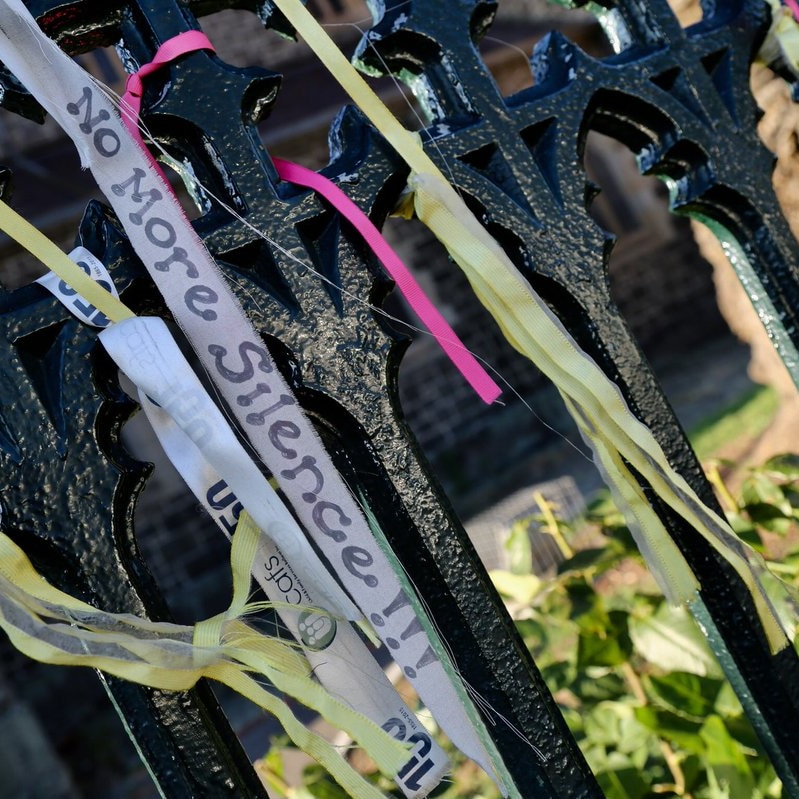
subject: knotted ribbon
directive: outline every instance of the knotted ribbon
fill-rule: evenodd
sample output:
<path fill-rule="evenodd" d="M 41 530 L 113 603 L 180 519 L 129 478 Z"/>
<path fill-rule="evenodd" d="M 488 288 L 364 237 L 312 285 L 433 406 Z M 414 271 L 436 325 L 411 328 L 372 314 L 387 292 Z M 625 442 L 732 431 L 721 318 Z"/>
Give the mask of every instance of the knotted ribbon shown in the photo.
<path fill-rule="evenodd" d="M 197 30 L 190 30 L 176 35 L 162 44 L 151 61 L 143 65 L 128 77 L 125 91 L 120 102 L 120 107 L 123 123 L 130 134 L 144 151 L 148 152 L 139 129 L 139 119 L 144 88 L 143 79 L 181 56 L 204 49 L 214 51 L 213 46 L 205 34 Z M 166 177 L 155 159 L 152 159 L 152 165 L 166 182 Z"/>
<path fill-rule="evenodd" d="M 409 757 L 404 745 L 387 737 L 376 725 L 331 696 L 314 680 L 304 659 L 289 643 L 262 635 L 248 626 L 242 618 L 260 607 L 248 604 L 251 565 L 258 550 L 260 531 L 245 512 L 240 519 L 232 545 L 233 599 L 227 611 L 191 626 L 146 620 L 129 614 L 103 612 L 51 586 L 35 570 L 23 551 L 9 538 L 0 532 L 0 626 L 19 650 L 42 663 L 93 667 L 127 680 L 168 691 L 189 690 L 202 676 L 225 684 L 276 716 L 298 746 L 322 764 L 352 796 L 385 799 L 384 795 L 356 773 L 329 743 L 307 729 L 294 715 L 285 702 L 262 687 L 251 674 L 262 675 L 274 686 L 349 732 L 354 739 L 368 743 L 369 752 L 387 774 L 394 774 Z"/>

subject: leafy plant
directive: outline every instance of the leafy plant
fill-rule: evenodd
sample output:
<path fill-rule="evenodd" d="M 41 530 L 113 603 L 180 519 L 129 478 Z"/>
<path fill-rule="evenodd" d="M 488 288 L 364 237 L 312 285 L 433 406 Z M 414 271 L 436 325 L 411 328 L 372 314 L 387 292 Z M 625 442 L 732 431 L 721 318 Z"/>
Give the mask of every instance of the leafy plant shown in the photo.
<path fill-rule="evenodd" d="M 659 796 L 692 799 L 775 799 L 781 796 L 781 784 L 697 625 L 685 609 L 668 606 L 645 568 L 621 516 L 609 502 L 596 503 L 587 518 L 574 528 L 556 519 L 555 509 L 540 496 L 535 496 L 542 514 L 515 524 L 508 539 L 510 570 L 491 575 L 600 785 L 609 799 L 654 799 Z M 707 474 L 717 488 L 735 530 L 765 557 L 774 571 L 794 588 L 799 587 L 799 456 L 781 456 L 750 472 L 735 498 L 720 477 L 723 464 L 710 463 Z M 317 766 L 306 768 L 301 787 L 287 787 L 275 749 L 262 762 L 275 795 L 303 799 L 344 799 L 345 795 Z M 452 779 L 432 795 L 442 799 L 496 799 L 498 792 L 480 770 L 451 752 L 455 765 Z M 529 528 L 534 523 L 554 537 L 564 557 L 556 574 L 542 577 L 532 573 Z M 796 620 L 799 602 L 794 595 L 781 608 L 786 620 Z M 371 777 L 390 794 L 390 784 L 374 773 Z"/>

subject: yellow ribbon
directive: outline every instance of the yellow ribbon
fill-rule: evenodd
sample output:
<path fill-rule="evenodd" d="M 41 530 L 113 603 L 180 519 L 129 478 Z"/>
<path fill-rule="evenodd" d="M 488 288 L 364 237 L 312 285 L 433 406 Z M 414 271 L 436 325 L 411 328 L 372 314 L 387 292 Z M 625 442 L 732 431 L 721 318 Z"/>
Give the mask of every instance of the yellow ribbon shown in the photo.
<path fill-rule="evenodd" d="M 252 608 L 247 603 L 252 563 L 257 551 L 260 531 L 245 512 L 237 527 L 231 551 L 231 563 L 234 580 L 232 605 L 224 612 L 193 627 L 146 620 L 129 614 L 105 613 L 51 586 L 37 573 L 22 550 L 0 532 L 0 625 L 19 650 L 38 661 L 54 664 L 91 666 L 131 681 L 165 690 L 189 690 L 202 676 L 222 682 L 276 716 L 297 745 L 319 762 L 353 796 L 378 799 L 384 795 L 353 770 L 331 745 L 304 727 L 294 716 L 284 701 L 260 686 L 250 674 L 262 675 L 276 688 L 313 709 L 337 727 L 345 730 L 367 750 L 383 772 L 393 776 L 408 758 L 408 749 L 372 722 L 331 696 L 311 677 L 308 663 L 291 643 L 257 633 L 240 619 Z"/>
<path fill-rule="evenodd" d="M 631 488 L 634 481 L 621 457 L 646 479 L 664 501 L 678 513 L 730 563 L 749 589 L 773 653 L 783 649 L 789 642 L 756 574 L 765 567 L 758 555 L 735 537 L 727 522 L 704 505 L 684 479 L 674 471 L 651 432 L 632 415 L 618 389 L 588 355 L 584 353 L 534 291 L 495 240 L 486 231 L 420 145 L 417 137 L 401 126 L 299 0 L 273 0 L 354 101 L 413 170 L 408 182 L 416 215 L 432 231 L 466 275 L 482 304 L 490 311 L 510 343 L 539 367 L 558 387 L 594 449 L 617 494 L 628 505 L 646 536 L 649 551 L 659 562 L 654 569 L 664 577 L 671 599 L 686 603 L 695 599 L 698 585 L 678 549 L 638 488 Z M 403 213 L 408 213 L 409 202 L 404 203 Z"/>
<path fill-rule="evenodd" d="M 134 316 L 133 312 L 120 301 L 91 278 L 56 245 L 4 202 L 0 199 L 0 228 L 37 258 L 86 300 L 105 315 L 110 321 L 117 322 Z"/>
<path fill-rule="evenodd" d="M 541 300 L 535 297 L 523 278 L 498 245 L 476 221 L 461 198 L 442 191 L 438 180 L 425 175 L 414 175 L 409 182 L 414 191 L 416 213 L 437 235 L 455 261 L 462 267 L 482 304 L 492 313 L 510 343 L 539 367 L 568 399 L 571 411 L 586 433 L 616 490 L 624 497 L 647 533 L 651 552 L 663 561 L 654 568 L 664 576 L 671 575 L 669 582 L 673 601 L 690 602 L 695 596 L 696 581 L 681 573 L 689 567 L 641 492 L 628 489 L 634 479 L 611 450 L 617 451 L 653 488 L 663 500 L 713 546 L 738 573 L 750 592 L 774 653 L 789 643 L 769 600 L 752 570 L 766 569 L 759 556 L 736 537 L 725 520 L 704 505 L 686 481 L 671 466 L 650 430 L 631 414 L 619 390 L 579 347 Z M 590 428 L 585 427 L 585 419 L 590 420 Z"/>

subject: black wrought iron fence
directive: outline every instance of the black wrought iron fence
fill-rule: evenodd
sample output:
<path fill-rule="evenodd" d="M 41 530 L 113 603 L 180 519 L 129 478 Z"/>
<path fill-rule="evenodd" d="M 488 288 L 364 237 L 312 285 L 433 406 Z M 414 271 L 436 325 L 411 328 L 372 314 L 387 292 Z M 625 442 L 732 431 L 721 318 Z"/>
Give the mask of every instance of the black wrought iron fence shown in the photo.
<path fill-rule="evenodd" d="M 607 290 L 608 241 L 588 213 L 583 149 L 589 130 L 615 137 L 635 153 L 641 170 L 669 178 L 674 212 L 700 217 L 726 230 L 743 255 L 737 262 L 776 344 L 790 361 L 799 345 L 799 250 L 781 214 L 771 184 L 772 157 L 756 136 L 758 111 L 749 91 L 749 69 L 770 24 L 769 6 L 760 0 L 705 3 L 702 22 L 683 30 L 665 0 L 616 0 L 596 6 L 616 52 L 594 59 L 558 33 L 548 36 L 532 54 L 533 86 L 503 97 L 475 47 L 492 23 L 495 1 L 407 0 L 375 5 L 378 17 L 356 52 L 369 71 L 410 81 L 425 110 L 424 146 L 524 275 L 584 349 L 619 386 L 631 410 L 652 429 L 671 462 L 709 507 L 717 507 L 712 491 L 645 359 Z M 209 248 L 351 484 L 356 487 L 445 633 L 459 671 L 508 722 L 491 729 L 519 796 L 585 797 L 602 795 L 567 726 L 405 423 L 397 398 L 397 372 L 404 344 L 361 304 L 343 300 L 312 275 L 296 273 L 253 228 L 287 251 L 305 253 L 321 272 L 356 297 L 376 302 L 389 289 L 385 277 L 332 210 L 313 194 L 286 194 L 253 128 L 283 101 L 278 74 L 229 66 L 209 53 L 196 51 L 148 80 L 142 117 L 161 146 L 253 226 L 249 227 L 202 195 L 195 227 Z M 167 617 L 167 610 L 136 549 L 132 512 L 147 472 L 126 454 L 118 439 L 121 421 L 132 412 L 92 334 L 34 286 L 0 296 L 3 357 L 0 423 L 3 529 L 30 552 L 41 572 L 58 585 L 107 608 Z M 713 647 L 785 785 L 785 795 L 799 796 L 799 663 L 791 647 L 772 656 L 746 588 L 722 557 L 645 486 L 644 490 L 701 583 L 699 615 Z M 108 678 L 108 687 L 163 794 L 172 797 L 266 795 L 206 685 L 176 696 Z M 47 33 L 73 56 L 114 44 L 128 70 L 150 61 L 161 43 L 197 25 L 201 16 L 233 7 L 257 14 L 267 26 L 289 34 L 292 28 L 268 0 L 115 0 L 111 2 L 30 0 L 26 4 Z M 333 125 L 330 176 L 379 224 L 392 212 L 408 170 L 378 133 L 351 107 Z M 79 239 L 108 265 L 126 302 L 137 312 L 167 314 L 109 209 L 92 202 L 80 224 Z M 36 118 L 40 108 L 6 72 L 1 105 Z"/>

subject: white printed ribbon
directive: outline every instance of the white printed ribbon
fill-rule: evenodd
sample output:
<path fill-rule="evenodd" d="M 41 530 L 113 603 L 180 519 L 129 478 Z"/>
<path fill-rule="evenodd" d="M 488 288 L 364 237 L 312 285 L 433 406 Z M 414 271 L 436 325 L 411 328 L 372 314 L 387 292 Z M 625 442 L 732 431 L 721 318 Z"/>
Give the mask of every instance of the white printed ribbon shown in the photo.
<path fill-rule="evenodd" d="M 259 488 L 266 496 L 260 505 L 267 514 L 278 505 L 276 518 L 262 533 L 258 555 L 253 562 L 252 574 L 303 649 L 316 678 L 331 694 L 412 747 L 407 764 L 396 773 L 395 780 L 408 799 L 423 799 L 437 786 L 450 767 L 448 758 L 399 695 L 351 625 L 338 623 L 330 614 L 319 610 L 329 600 L 311 583 L 305 584 L 279 547 L 264 533 L 277 525 L 296 528 L 291 535 L 303 535 L 263 477 Z M 221 475 L 210 465 L 194 438 L 197 415 L 185 414 L 185 402 L 155 404 L 138 385 L 137 398 L 168 458 L 212 519 L 229 539 L 234 533 L 243 506 Z M 170 384 L 158 393 L 175 397 L 193 397 L 203 388 L 175 344 L 151 349 L 146 356 L 156 362 L 152 374 L 169 376 Z M 37 281 L 48 287 L 69 311 L 87 324 L 107 329 L 110 321 L 50 271 Z M 104 264 L 85 248 L 78 248 L 69 254 L 91 277 L 118 296 Z M 230 460 L 241 460 L 244 472 L 249 472 L 248 456 L 214 406 L 211 417 L 202 417 L 216 431 L 227 428 L 226 439 L 232 450 Z M 123 321 L 110 330 L 131 326 L 130 321 L 149 328 L 152 340 L 160 341 L 166 334 L 160 319 L 143 318 Z M 115 362 L 128 376 L 137 369 L 129 366 L 125 348 L 111 345 Z M 318 559 L 314 550 L 299 553 L 311 563 Z M 104 345 L 115 336 L 113 332 L 100 335 Z M 136 345 L 136 357 L 141 359 L 141 346 Z M 131 336 L 131 330 L 122 333 L 123 338 Z M 141 340 L 141 329 L 133 337 Z M 320 562 L 315 569 L 325 569 Z"/>
<path fill-rule="evenodd" d="M 350 620 L 359 620 L 362 615 L 319 560 L 302 531 L 243 447 L 183 356 L 163 320 L 152 317 L 135 317 L 112 325 L 99 333 L 100 341 L 119 367 L 147 398 L 165 410 L 181 428 L 187 438 L 198 448 L 209 465 L 222 475 L 259 528 L 283 551 L 303 581 L 312 586 L 319 595 L 324 609 Z"/>
<path fill-rule="evenodd" d="M 342 481 L 320 441 L 204 246 L 186 219 L 175 197 L 125 130 L 118 113 L 86 73 L 40 31 L 20 0 L 8 0 L 0 5 L 0 58 L 74 140 L 84 166 L 88 165 L 123 225 L 133 246 L 157 284 L 168 305 L 257 452 L 278 481 L 306 529 L 332 565 L 347 590 L 375 626 L 376 631 L 451 741 L 492 776 L 498 773 L 509 783 L 504 764 L 454 666 L 385 540 L 382 548 L 375 540 L 366 518 Z"/>
<path fill-rule="evenodd" d="M 108 318 L 85 299 L 74 289 L 51 271 L 35 280 L 59 299 L 69 311 L 86 324 L 96 327 L 106 327 L 109 323 Z M 72 250 L 68 255 L 84 272 L 118 299 L 118 292 L 104 264 L 87 249 L 81 246 Z"/>
<path fill-rule="evenodd" d="M 396 775 L 397 783 L 409 799 L 421 799 L 438 784 L 449 766 L 447 758 L 393 688 L 355 631 L 318 608 L 331 606 L 330 592 L 318 577 L 326 570 L 303 537 L 301 545 L 295 540 L 303 534 L 245 452 L 195 376 L 160 319 L 136 318 L 117 323 L 100 334 L 100 339 L 122 371 L 139 387 L 138 398 L 163 448 L 191 490 L 224 532 L 231 536 L 243 505 L 264 533 L 252 573 L 302 646 L 317 679 L 333 694 L 401 740 L 414 746 L 408 762 Z M 230 466 L 224 477 L 213 465 L 221 462 L 213 450 L 228 449 L 221 467 Z M 212 446 L 209 438 L 222 439 Z"/>

